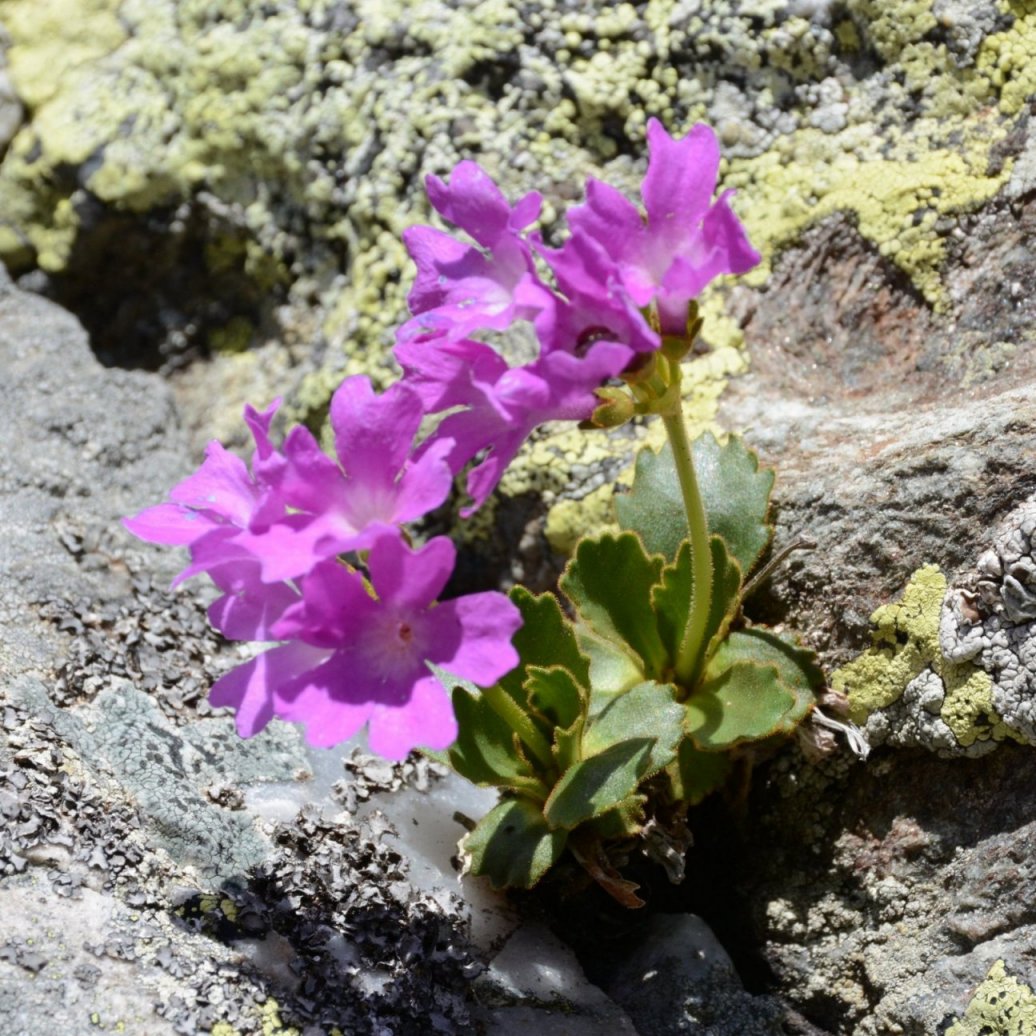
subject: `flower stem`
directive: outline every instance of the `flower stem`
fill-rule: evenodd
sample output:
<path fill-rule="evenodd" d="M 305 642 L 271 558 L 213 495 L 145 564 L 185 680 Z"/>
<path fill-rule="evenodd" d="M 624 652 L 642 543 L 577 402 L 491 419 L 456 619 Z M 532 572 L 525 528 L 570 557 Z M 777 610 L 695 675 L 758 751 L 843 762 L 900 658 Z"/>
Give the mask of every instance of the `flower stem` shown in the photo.
<path fill-rule="evenodd" d="M 481 692 L 483 697 L 497 715 L 501 717 L 535 756 L 537 762 L 546 770 L 553 768 L 554 762 L 549 744 L 537 728 L 532 720 L 500 685 L 497 684 Z"/>
<path fill-rule="evenodd" d="M 689 693 L 706 632 L 712 597 L 713 569 L 710 540 L 707 519 L 696 476 L 682 409 L 678 409 L 675 413 L 663 414 L 663 422 L 670 441 L 688 523 L 692 569 L 692 593 L 687 623 L 679 647 L 674 669 L 677 682 Z"/>

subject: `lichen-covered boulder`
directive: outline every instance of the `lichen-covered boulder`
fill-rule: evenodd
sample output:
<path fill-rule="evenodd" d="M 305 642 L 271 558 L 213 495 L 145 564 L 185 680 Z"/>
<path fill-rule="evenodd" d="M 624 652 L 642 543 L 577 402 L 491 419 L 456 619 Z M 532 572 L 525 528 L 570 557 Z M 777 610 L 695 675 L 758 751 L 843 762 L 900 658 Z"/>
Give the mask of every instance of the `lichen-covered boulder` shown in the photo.
<path fill-rule="evenodd" d="M 83 320 L 104 363 L 160 369 L 171 385 L 195 451 L 208 435 L 240 436 L 239 405 L 286 394 L 288 414 L 318 423 L 330 391 L 345 372 L 393 377 L 389 351 L 411 273 L 399 232 L 428 216 L 421 179 L 473 156 L 512 194 L 541 189 L 548 240 L 589 174 L 633 193 L 644 164 L 643 128 L 651 115 L 678 133 L 700 118 L 714 124 L 724 147 L 723 182 L 765 261 L 739 285 L 721 285 L 702 299 L 708 353 L 694 361 L 688 387 L 695 426 L 740 430 L 777 470 L 777 547 L 805 533 L 817 547 L 794 555 L 749 604 L 749 615 L 799 629 L 820 653 L 876 749 L 866 765 L 841 758 L 816 770 L 792 751 L 758 773 L 744 854 L 752 866 L 718 868 L 713 879 L 750 896 L 745 931 L 793 1015 L 832 1033 L 1026 1031 L 1012 1024 L 1032 1009 L 1019 982 L 1033 984 L 1024 903 L 1034 760 L 1032 546 L 1025 515 L 1034 491 L 1036 272 L 1036 6 L 1029 0 L 668 0 L 590 7 L 546 0 L 397 0 L 4 0 L 0 8 L 7 44 L 0 112 L 0 257 L 23 283 L 60 301 Z M 505 477 L 497 503 L 467 529 L 461 581 L 550 583 L 580 531 L 609 524 L 615 483 L 627 480 L 630 453 L 651 434 L 636 426 L 611 435 L 545 428 Z M 992 987 L 1010 989 L 1012 1009 L 997 1020 Z M 191 678 L 207 677 L 202 648 Z"/>

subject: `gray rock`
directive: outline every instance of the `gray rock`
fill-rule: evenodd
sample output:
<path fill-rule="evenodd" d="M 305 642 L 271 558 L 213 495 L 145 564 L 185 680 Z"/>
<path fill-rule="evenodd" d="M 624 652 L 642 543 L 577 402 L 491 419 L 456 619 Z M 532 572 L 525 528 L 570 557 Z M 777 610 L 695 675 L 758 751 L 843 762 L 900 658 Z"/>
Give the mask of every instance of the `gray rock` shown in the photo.
<path fill-rule="evenodd" d="M 175 994 L 175 981 L 159 964 L 175 935 L 171 920 L 155 915 L 143 921 L 138 912 L 115 899 L 86 887 L 73 899 L 55 898 L 47 878 L 32 873 L 3 885 L 4 933 L 0 940 L 0 1013 L 6 1036 L 33 1036 L 44 1028 L 76 1034 L 122 1026 L 125 1032 L 171 1036 L 177 1031 L 172 1023 L 154 1014 L 155 989 Z M 112 961 L 101 947 L 105 934 L 117 930 L 149 935 L 154 952 L 143 959 Z M 216 950 L 227 962 L 232 953 Z"/>
<path fill-rule="evenodd" d="M 743 863 L 729 861 L 744 876 L 738 891 L 749 905 L 766 960 L 782 989 L 793 989 L 796 1009 L 821 1031 L 839 1036 L 881 1036 L 889 1032 L 933 1034 L 962 1012 L 994 960 L 1003 959 L 1008 974 L 1027 984 L 1033 981 L 1032 927 L 1026 904 L 1035 893 L 1036 871 L 1028 864 L 1035 845 L 1036 782 L 1029 748 L 1007 745 L 978 760 L 939 760 L 926 753 L 876 753 L 868 763 L 803 769 L 787 759 L 770 771 L 751 799 L 752 833 L 735 851 Z"/>
<path fill-rule="evenodd" d="M 817 543 L 815 550 L 795 552 L 752 606 L 759 618 L 777 621 L 789 615 L 832 667 L 851 658 L 867 640 L 872 612 L 898 595 L 916 569 L 935 562 L 950 576 L 972 566 L 988 544 L 987 533 L 1033 492 L 1030 459 L 1036 447 L 1036 411 L 1030 385 L 1036 374 L 1036 351 L 1011 349 L 1009 339 L 1023 337 L 1036 302 L 1011 298 L 1000 271 L 1014 270 L 1025 280 L 1036 279 L 1036 256 L 1022 244 L 1036 223 L 1036 205 L 1030 201 L 1018 217 L 1006 206 L 996 206 L 969 233 L 962 255 L 946 272 L 957 306 L 953 322 L 936 316 L 908 290 L 844 220 L 836 219 L 804 236 L 801 246 L 786 253 L 763 293 L 740 292 L 737 305 L 748 321 L 746 334 L 757 343 L 750 374 L 733 382 L 720 408 L 726 426 L 740 431 L 776 470 L 776 547 L 804 535 Z"/>
<path fill-rule="evenodd" d="M 517 929 L 490 963 L 488 970 L 476 983 L 475 994 L 481 1006 L 479 1014 L 489 1036 L 520 1036 L 532 1026 L 545 1036 L 598 1036 L 602 1033 L 617 1036 L 645 1036 L 643 1030 L 636 1029 L 620 1007 L 586 979 L 574 954 L 543 925 L 529 922 Z"/>
<path fill-rule="evenodd" d="M 172 554 L 135 545 L 117 520 L 162 496 L 190 464 L 169 391 L 154 376 L 101 368 L 76 321 L 44 299 L 23 293 L 4 280 L 0 287 L 0 362 L 9 396 L 0 415 L 0 595 L 4 636 L 0 645 L 0 908 L 7 920 L 0 946 L 0 1006 L 5 1034 L 50 1030 L 84 1035 L 101 1025 L 141 1033 L 208 1031 L 221 1020 L 243 1035 L 276 1027 L 275 1018 L 309 1031 L 396 1032 L 462 1031 L 469 1025 L 468 977 L 479 966 L 466 935 L 467 910 L 454 892 L 433 897 L 407 879 L 407 861 L 387 840 L 392 825 L 379 815 L 351 817 L 329 798 L 333 820 L 310 808 L 277 823 L 249 806 L 248 790 L 263 781 L 306 783 L 315 772 L 295 730 L 284 726 L 245 742 L 203 702 L 209 681 L 241 658 L 205 628 L 203 593 L 161 589 L 178 565 Z"/>
<path fill-rule="evenodd" d="M 451 862 L 462 829 L 453 812 L 483 813 L 492 794 L 447 780 L 425 760 L 394 765 L 351 751 L 306 751 L 295 728 L 279 724 L 246 741 L 204 702 L 209 683 L 242 657 L 206 628 L 204 591 L 160 588 L 180 565 L 173 555 L 134 544 L 117 520 L 162 497 L 189 465 L 171 396 L 155 376 L 100 368 L 78 323 L 49 302 L 15 289 L 6 278 L 0 285 L 0 361 L 12 399 L 0 418 L 0 593 L 5 637 L 0 645 L 0 905 L 6 920 L 0 943 L 0 1008 L 5 1035 L 38 1032 L 41 1024 L 72 1035 L 117 1026 L 130 1033 L 195 1033 L 224 1022 L 243 1035 L 292 1025 L 301 1031 L 411 1034 L 468 1032 L 477 1015 L 495 1036 L 510 1036 L 533 1024 L 547 1033 L 635 1032 L 619 1008 L 585 979 L 574 955 L 542 928 L 523 928 L 499 955 L 492 948 L 518 923 L 512 912 L 482 880 L 459 883 Z M 471 982 L 486 958 L 503 1001 L 484 1011 L 472 998 Z"/>
<path fill-rule="evenodd" d="M 94 360 L 81 327 L 73 317 L 40 298 L 17 291 L 0 270 L 0 368 L 4 373 L 5 401 L 0 413 L 0 497 L 0 617 L 6 633 L 0 646 L 0 679 L 17 672 L 38 671 L 55 661 L 69 640 L 51 624 L 39 621 L 38 607 L 70 590 L 103 601 L 126 595 L 130 581 L 124 565 L 111 554 L 116 545 L 126 546 L 130 539 L 116 526 L 119 518 L 162 496 L 169 484 L 184 473 L 183 445 L 170 392 L 161 383 L 138 373 L 103 370 Z M 156 573 L 172 573 L 170 562 L 153 553 Z M 84 524 L 92 526 L 89 543 L 82 539 Z"/>
<path fill-rule="evenodd" d="M 607 985 L 607 992 L 629 1013 L 640 1036 L 776 1036 L 782 1032 L 783 1008 L 775 998 L 746 993 L 728 955 L 706 924 L 694 915 L 657 914 L 647 922 Z"/>
<path fill-rule="evenodd" d="M 1023 321 L 1032 319 L 1033 301 L 1010 285 L 1032 281 L 1036 260 L 1026 241 L 1036 218 L 1031 191 L 1016 203 L 996 202 L 963 227 L 945 267 L 950 311 L 940 314 L 920 303 L 840 219 L 812 232 L 778 264 L 765 293 L 741 297 L 750 339 L 757 342 L 751 373 L 730 387 L 722 412 L 777 467 L 777 547 L 804 533 L 817 543 L 815 551 L 795 553 L 748 608 L 758 619 L 788 620 L 817 646 L 831 669 L 853 658 L 869 643 L 871 613 L 897 599 L 922 565 L 938 564 L 953 588 L 971 591 L 972 608 L 952 614 L 942 646 L 948 662 L 972 660 L 1013 696 L 995 706 L 1013 713 L 1015 731 L 1025 730 L 1034 686 L 1021 672 L 1035 639 L 1030 621 L 1011 622 L 1027 609 L 1028 568 L 1004 579 L 1027 551 L 1012 539 L 1034 489 L 1031 459 L 1036 449 L 1035 362 Z M 1031 919 L 1020 905 L 1029 901 L 1036 781 L 1031 747 L 974 742 L 969 750 L 984 757 L 941 761 L 915 751 L 880 748 L 863 764 L 843 753 L 818 766 L 793 751 L 756 773 L 744 838 L 717 867 L 737 870 L 734 896 L 752 908 L 754 942 L 805 1030 L 841 1036 L 945 1032 L 989 972 L 993 942 L 1009 976 L 1031 983 Z M 885 729 L 874 741 L 960 752 L 939 713 L 946 689 L 934 671 L 910 670 L 895 706 L 871 717 Z M 991 581 L 986 596 L 1001 610 L 981 611 L 977 582 Z M 882 646 L 891 658 L 903 645 L 892 641 Z"/>

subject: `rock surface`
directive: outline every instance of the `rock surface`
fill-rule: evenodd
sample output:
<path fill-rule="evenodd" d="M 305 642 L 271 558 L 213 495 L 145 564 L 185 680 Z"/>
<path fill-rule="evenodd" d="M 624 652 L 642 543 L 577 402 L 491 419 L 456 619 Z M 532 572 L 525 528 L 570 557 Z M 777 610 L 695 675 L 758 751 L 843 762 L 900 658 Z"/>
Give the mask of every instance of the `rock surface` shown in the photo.
<path fill-rule="evenodd" d="M 205 630 L 202 592 L 168 596 L 169 559 L 130 546 L 115 518 L 163 495 L 207 436 L 241 437 L 240 404 L 286 392 L 290 414 L 315 419 L 343 372 L 390 376 L 387 353 L 409 275 L 398 232 L 427 215 L 420 179 L 476 156 L 510 193 L 542 189 L 547 237 L 589 173 L 633 193 L 643 168 L 642 128 L 652 114 L 677 131 L 702 117 L 717 125 L 726 157 L 722 176 L 765 259 L 756 276 L 703 299 L 709 354 L 692 365 L 694 422 L 740 430 L 777 470 L 778 546 L 807 533 L 818 546 L 793 556 L 749 604 L 752 615 L 803 631 L 879 748 L 866 765 L 841 756 L 816 768 L 792 750 L 758 770 L 740 840 L 706 816 L 690 863 L 712 875 L 703 909 L 741 969 L 782 999 L 785 1033 L 1024 1033 L 1031 1010 L 1030 832 L 1036 771 L 1031 743 L 1033 682 L 1010 659 L 1031 660 L 1033 629 L 1028 615 L 969 611 L 990 557 L 1011 552 L 1009 523 L 1035 492 L 1036 275 L 1036 10 L 1028 0 L 784 0 L 621 4 L 593 14 L 553 0 L 367 3 L 273 0 L 256 10 L 235 0 L 6 0 L 0 11 L 10 42 L 0 95 L 0 256 L 30 285 L 76 312 L 106 364 L 160 369 L 169 383 L 95 365 L 73 320 L 7 286 L 0 297 L 5 398 L 0 504 L 0 675 L 5 696 L 1 860 L 14 933 L 0 949 L 0 1014 L 42 1010 L 73 1033 L 87 1011 L 157 1031 L 250 1032 L 293 1025 L 400 1026 L 404 1009 L 464 1030 L 474 955 L 441 899 L 414 890 L 378 821 L 262 820 L 261 813 L 310 762 L 287 732 L 241 746 L 205 708 L 205 687 L 235 659 Z M 612 438 L 548 430 L 510 472 L 494 514 L 468 531 L 467 581 L 550 583 L 577 531 L 609 522 L 612 490 L 644 430 Z M 75 931 L 63 894 L 116 934 L 84 951 L 76 935 L 41 945 L 35 927 Z M 241 888 L 219 890 L 224 873 L 245 867 L 258 876 Z M 304 920 L 275 906 L 280 894 L 314 906 Z M 429 974 L 413 964 L 418 945 L 436 962 Z M 364 918 L 357 945 L 335 936 Z M 255 791 L 259 770 L 279 787 Z M 350 894 L 375 884 L 370 903 Z"/>
<path fill-rule="evenodd" d="M 660 913 L 649 919 L 615 969 L 607 986 L 608 992 L 629 1013 L 640 1036 L 734 1036 L 745 1033 L 780 1033 L 785 1012 L 775 998 L 749 996 L 744 990 L 731 961 L 711 930 L 697 915 Z M 675 1002 L 672 993 L 675 989 L 681 991 Z"/>
<path fill-rule="evenodd" d="M 451 845 L 461 832 L 451 812 L 489 808 L 454 791 L 422 792 L 442 776 L 425 761 L 397 765 L 335 753 L 307 753 L 296 730 L 282 725 L 246 742 L 203 700 L 210 681 L 239 659 L 208 629 L 198 593 L 164 591 L 176 561 L 134 545 L 117 520 L 160 496 L 187 468 L 185 440 L 170 392 L 156 376 L 101 368 L 75 318 L 4 280 L 0 285 L 0 361 L 10 398 L 0 418 L 0 596 L 4 637 L 0 649 L 0 912 L 0 1018 L 5 1036 L 28 1036 L 45 1027 L 72 1035 L 106 1029 L 143 1034 L 388 1033 L 468 1032 L 478 1019 L 470 983 L 494 957 L 496 945 L 517 922 L 499 898 L 471 882 L 462 890 L 450 865 Z M 531 954 L 555 953 L 554 980 L 566 993 L 571 1022 L 621 1032 L 623 1012 L 587 982 L 571 953 L 534 934 L 526 939 Z M 534 989 L 521 991 L 522 1016 L 490 1013 L 479 1022 L 488 1036 L 513 1036 L 529 1024 L 554 1024 L 556 1005 Z"/>
<path fill-rule="evenodd" d="M 779 988 L 795 988 L 797 1009 L 822 1033 L 874 1036 L 896 1030 L 915 1035 L 946 1032 L 999 960 L 1011 978 L 1031 987 L 1036 980 L 1031 912 L 1036 804 L 1036 778 L 1028 747 L 1008 746 L 980 759 L 941 760 L 921 751 L 875 754 L 868 762 L 818 769 L 804 768 L 789 758 L 773 766 L 751 801 L 751 816 L 760 818 L 740 851 L 752 866 L 740 865 L 740 890 L 767 967 L 773 970 Z M 1025 1033 L 1025 1027 L 1003 1029 L 1005 1033 Z"/>

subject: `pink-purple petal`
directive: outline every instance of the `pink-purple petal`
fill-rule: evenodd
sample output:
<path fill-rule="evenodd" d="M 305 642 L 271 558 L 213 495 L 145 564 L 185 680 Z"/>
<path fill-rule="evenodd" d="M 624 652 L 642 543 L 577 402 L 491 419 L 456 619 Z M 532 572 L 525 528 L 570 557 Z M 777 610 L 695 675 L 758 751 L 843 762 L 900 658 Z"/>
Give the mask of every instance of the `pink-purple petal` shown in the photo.
<path fill-rule="evenodd" d="M 299 639 L 319 647 L 337 648 L 363 637 L 366 629 L 378 612 L 379 604 L 369 594 L 360 575 L 335 561 L 326 561 L 316 566 L 301 582 L 301 599 L 285 612 L 272 631 L 278 639 Z"/>
<path fill-rule="evenodd" d="M 329 656 L 326 661 L 302 673 L 293 680 L 278 686 L 275 703 L 276 715 L 285 720 L 302 724 L 306 741 L 316 747 L 331 747 L 349 739 L 359 732 L 370 718 L 375 703 L 365 696 L 352 694 L 353 680 L 351 660 L 340 651 Z"/>
<path fill-rule="evenodd" d="M 398 536 L 387 535 L 378 539 L 369 552 L 368 565 L 373 586 L 380 600 L 406 610 L 420 610 L 428 607 L 441 593 L 452 572 L 456 557 L 456 548 L 448 537 L 441 536 L 431 539 L 421 548 L 412 551 Z"/>
<path fill-rule="evenodd" d="M 163 503 L 144 509 L 135 516 L 124 518 L 122 523 L 126 529 L 139 538 L 152 543 L 176 546 L 189 545 L 220 525 L 204 512 L 195 510 L 171 503 Z"/>
<path fill-rule="evenodd" d="M 275 449 L 270 439 L 270 430 L 274 417 L 282 402 L 281 397 L 276 397 L 265 411 L 258 411 L 248 403 L 244 409 L 244 419 L 252 433 L 255 446 L 255 461 L 261 461 L 267 459 L 274 453 Z"/>
<path fill-rule="evenodd" d="M 735 192 L 730 189 L 721 194 L 704 218 L 702 224 L 702 235 L 708 248 L 723 252 L 726 257 L 725 272 L 735 274 L 744 273 L 754 268 L 761 260 L 760 254 L 752 247 L 744 227 L 734 212 L 730 204 Z"/>
<path fill-rule="evenodd" d="M 401 524 L 416 520 L 443 504 L 451 491 L 453 484 L 453 472 L 448 461 L 454 445 L 452 441 L 440 438 L 430 443 L 426 451 L 410 465 L 398 483 L 394 515 L 394 520 Z"/>
<path fill-rule="evenodd" d="M 371 751 L 391 760 L 401 760 L 418 747 L 440 750 L 446 749 L 456 740 L 458 728 L 449 697 L 444 689 L 434 677 L 427 675 L 415 681 L 409 700 L 401 705 L 376 704 L 372 709 L 368 733 L 368 745 Z"/>
<path fill-rule="evenodd" d="M 406 382 L 418 393 L 427 412 L 431 413 L 469 404 L 477 393 L 473 386 L 476 382 L 495 383 L 508 369 L 508 363 L 493 349 L 484 343 L 470 340 L 450 341 L 443 339 L 401 342 L 395 346 L 394 355 L 404 370 Z"/>
<path fill-rule="evenodd" d="M 292 643 L 267 650 L 232 670 L 217 681 L 210 690 L 209 701 L 215 707 L 229 706 L 236 710 L 235 724 L 241 737 L 250 737 L 262 730 L 275 715 L 274 698 L 278 688 L 296 678 L 301 673 L 317 665 L 327 657 L 327 653 L 300 643 Z"/>
<path fill-rule="evenodd" d="M 260 584 L 251 585 L 239 591 L 224 594 L 210 605 L 207 612 L 210 623 L 225 637 L 231 640 L 267 642 L 279 639 L 273 632 L 274 627 L 288 609 L 298 601 L 299 593 L 287 584 Z"/>
<path fill-rule="evenodd" d="M 420 396 L 404 383 L 396 382 L 380 395 L 375 394 L 367 376 L 353 376 L 345 379 L 332 397 L 329 416 L 335 439 L 335 447 L 339 462 L 349 476 L 362 482 L 390 484 L 406 462 L 423 415 Z"/>
<path fill-rule="evenodd" d="M 452 599 L 439 604 L 429 615 L 433 638 L 444 645 L 450 643 L 449 628 L 460 628 L 461 636 L 453 639 L 457 646 L 452 654 L 438 653 L 429 660 L 453 675 L 489 686 L 511 671 L 519 662 L 518 654 L 510 640 L 523 623 L 518 607 L 502 593 L 490 591 Z"/>
<path fill-rule="evenodd" d="M 631 245 L 638 240 L 644 226 L 642 218 L 636 207 L 621 192 L 603 182 L 590 177 L 587 183 L 585 204 L 571 209 L 568 214 L 568 221 L 574 233 L 585 234 L 594 239 L 616 261 L 621 261 L 628 253 Z"/>
<path fill-rule="evenodd" d="M 667 234 L 671 226 L 694 226 L 702 219 L 709 207 L 715 187 L 720 158 L 719 146 L 714 132 L 704 124 L 696 124 L 688 134 L 678 140 L 671 137 L 657 119 L 650 119 L 647 130 L 649 157 L 647 171 L 642 186 L 642 196 L 647 214 L 649 233 Z"/>
<path fill-rule="evenodd" d="M 278 493 L 287 506 L 309 512 L 319 512 L 326 506 L 329 488 L 341 479 L 341 472 L 337 464 L 323 452 L 313 434 L 301 424 L 291 430 L 285 440 L 282 449 L 286 463 L 278 479 L 276 487 Z"/>
<path fill-rule="evenodd" d="M 444 304 L 448 296 L 448 285 L 441 269 L 453 267 L 472 251 L 471 246 L 458 241 L 448 234 L 435 228 L 420 225 L 409 228 L 402 233 L 403 241 L 418 270 L 414 284 L 406 298 L 411 313 L 420 314 Z"/>
<path fill-rule="evenodd" d="M 259 494 L 244 462 L 215 441 L 211 441 L 206 448 L 206 458 L 197 472 L 178 483 L 170 492 L 170 501 L 198 510 L 208 510 L 238 525 L 245 525 L 249 521 Z"/>
<path fill-rule="evenodd" d="M 448 185 L 436 176 L 429 176 L 425 182 L 430 202 L 443 218 L 463 230 L 482 246 L 489 249 L 493 248 L 500 236 L 506 232 L 511 211 L 506 199 L 490 176 L 474 161 L 462 161 L 453 169 Z"/>
<path fill-rule="evenodd" d="M 538 220 L 542 207 L 542 195 L 538 192 L 534 191 L 526 194 L 515 203 L 508 220 L 508 229 L 516 233 Z"/>

